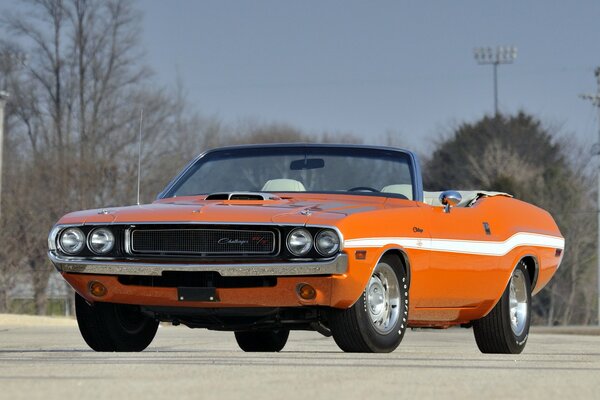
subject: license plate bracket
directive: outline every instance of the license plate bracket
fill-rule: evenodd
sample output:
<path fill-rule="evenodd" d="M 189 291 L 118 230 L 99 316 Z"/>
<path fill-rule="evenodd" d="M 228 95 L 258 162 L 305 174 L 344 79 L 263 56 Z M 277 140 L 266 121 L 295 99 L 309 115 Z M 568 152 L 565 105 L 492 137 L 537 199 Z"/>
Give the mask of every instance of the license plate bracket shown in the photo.
<path fill-rule="evenodd" d="M 216 288 L 212 287 L 177 287 L 177 297 L 179 301 L 195 301 L 214 302 L 218 302 L 219 300 L 216 292 Z"/>

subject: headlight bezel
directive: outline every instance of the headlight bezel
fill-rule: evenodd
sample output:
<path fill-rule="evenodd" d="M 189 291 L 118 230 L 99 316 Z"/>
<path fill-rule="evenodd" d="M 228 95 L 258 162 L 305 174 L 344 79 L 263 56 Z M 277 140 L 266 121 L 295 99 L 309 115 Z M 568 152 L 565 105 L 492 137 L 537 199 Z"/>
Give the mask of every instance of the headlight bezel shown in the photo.
<path fill-rule="evenodd" d="M 82 229 L 78 227 L 68 227 L 63 230 L 58 234 L 57 241 L 57 245 L 61 252 L 70 256 L 77 255 L 81 253 L 85 250 L 87 241 L 86 236 Z M 73 233 L 80 238 L 78 246 L 75 250 L 68 250 L 63 242 L 63 238 L 70 232 Z"/>
<path fill-rule="evenodd" d="M 104 227 L 99 227 L 92 230 L 88 233 L 86 244 L 88 249 L 93 253 L 100 256 L 104 256 L 108 254 L 115 248 L 116 240 L 115 234 L 108 228 Z M 110 245 L 101 251 L 95 248 L 93 244 L 94 235 L 99 233 L 104 233 L 106 237 L 110 239 L 106 242 Z"/>
<path fill-rule="evenodd" d="M 285 249 L 286 257 L 294 260 L 308 260 L 331 259 L 343 252 L 344 245 L 343 234 L 337 227 L 329 225 L 293 225 L 283 228 L 282 243 L 282 248 Z M 300 229 L 306 231 L 312 236 L 312 244 L 309 251 L 299 256 L 297 252 L 293 252 L 289 245 L 289 239 L 291 235 Z M 328 253 L 322 250 L 324 248 L 317 248 L 317 237 L 324 231 L 334 236 L 337 246 Z"/>
<path fill-rule="evenodd" d="M 321 256 L 326 257 L 330 257 L 336 254 L 340 251 L 341 245 L 341 240 L 339 234 L 335 230 L 331 229 L 322 229 L 316 234 L 314 241 L 314 248 Z M 323 250 L 319 244 L 320 239 L 325 235 L 327 235 L 334 238 L 334 247 L 328 252 Z"/>
<path fill-rule="evenodd" d="M 301 228 L 296 228 L 291 230 L 288 234 L 286 238 L 286 248 L 293 256 L 298 257 L 305 257 L 310 253 L 313 248 L 314 244 L 314 240 L 312 235 L 308 229 L 303 227 Z M 303 247 L 301 251 L 295 251 L 291 248 L 291 244 L 292 236 L 296 233 L 301 233 L 309 239 Z"/>
<path fill-rule="evenodd" d="M 56 224 L 51 230 L 48 237 L 48 248 L 51 253 L 69 258 L 75 258 L 80 259 L 84 258 L 97 259 L 106 259 L 120 257 L 124 256 L 122 245 L 124 238 L 124 228 L 120 226 L 114 226 L 107 224 L 99 224 L 93 223 L 87 224 L 81 223 L 77 224 L 71 223 L 69 224 Z M 90 244 L 91 237 L 92 233 L 99 229 L 108 229 L 112 234 L 114 238 L 112 248 L 104 253 L 98 253 Z M 78 229 L 84 234 L 84 246 L 76 253 L 69 252 L 69 247 L 64 246 L 61 242 L 62 235 L 71 229 Z"/>

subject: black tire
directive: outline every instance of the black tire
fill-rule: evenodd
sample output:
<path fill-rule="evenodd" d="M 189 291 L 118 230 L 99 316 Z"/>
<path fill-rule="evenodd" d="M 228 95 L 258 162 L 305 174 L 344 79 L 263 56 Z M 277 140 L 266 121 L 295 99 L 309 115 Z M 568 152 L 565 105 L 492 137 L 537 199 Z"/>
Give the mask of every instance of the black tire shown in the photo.
<path fill-rule="evenodd" d="M 393 352 L 402 340 L 407 327 L 408 315 L 408 282 L 405 271 L 401 264 L 400 259 L 396 256 L 386 256 L 378 263 L 370 280 L 362 295 L 351 308 L 343 310 L 331 309 L 329 315 L 329 326 L 336 344 L 345 352 L 377 353 Z M 392 310 L 389 312 L 397 312 L 396 317 L 390 318 L 389 324 L 380 326 L 373 321 L 374 313 L 370 312 L 373 303 L 368 292 L 372 289 L 372 280 L 384 270 L 395 275 L 398 292 L 399 297 L 397 301 L 385 303 L 383 310 Z M 388 282 L 388 290 L 393 293 L 392 284 Z"/>
<path fill-rule="evenodd" d="M 503 354 L 518 354 L 522 352 L 527 342 L 531 317 L 531 286 L 530 277 L 525 263 L 522 260 L 516 267 L 506 288 L 502 296 L 496 305 L 488 315 L 478 320 L 474 321 L 473 326 L 475 339 L 478 347 L 482 353 Z M 513 285 L 520 288 L 519 295 L 522 300 L 526 299 L 526 304 L 524 310 L 526 310 L 526 316 L 519 319 L 517 318 L 513 319 L 511 315 L 511 286 L 514 282 L 518 282 Z M 514 291 L 513 298 L 513 304 L 517 299 L 517 295 Z M 523 326 L 519 327 L 520 322 Z"/>
<path fill-rule="evenodd" d="M 91 305 L 82 297 L 75 293 L 75 306 L 78 325 L 83 338 L 90 348 L 99 352 L 138 352 L 144 350 L 152 341 L 158 329 L 158 322 L 142 313 L 138 306 L 98 302 Z"/>
<path fill-rule="evenodd" d="M 287 342 L 290 330 L 286 329 L 279 329 L 275 330 L 243 331 L 236 331 L 235 334 L 236 341 L 241 349 L 246 352 L 278 352 L 282 350 Z"/>

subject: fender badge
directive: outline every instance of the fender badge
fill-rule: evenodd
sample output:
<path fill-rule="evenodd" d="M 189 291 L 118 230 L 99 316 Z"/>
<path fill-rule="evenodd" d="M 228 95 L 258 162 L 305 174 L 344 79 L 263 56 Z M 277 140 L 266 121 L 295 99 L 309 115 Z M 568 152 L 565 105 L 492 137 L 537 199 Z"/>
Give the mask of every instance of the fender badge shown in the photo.
<path fill-rule="evenodd" d="M 486 235 L 491 235 L 491 232 L 490 227 L 488 222 L 483 222 L 483 225 Z"/>

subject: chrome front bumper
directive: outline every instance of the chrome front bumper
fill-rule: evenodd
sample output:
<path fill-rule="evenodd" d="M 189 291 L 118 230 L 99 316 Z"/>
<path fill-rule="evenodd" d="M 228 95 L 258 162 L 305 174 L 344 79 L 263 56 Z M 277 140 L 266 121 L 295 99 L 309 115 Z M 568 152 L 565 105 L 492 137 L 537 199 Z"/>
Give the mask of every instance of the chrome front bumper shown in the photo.
<path fill-rule="evenodd" d="M 159 276 L 166 271 L 183 271 L 187 272 L 205 271 L 216 272 L 223 276 L 283 276 L 343 274 L 347 272 L 348 260 L 347 255 L 341 254 L 331 260 L 320 262 L 256 263 L 212 264 L 175 264 L 101 260 L 90 260 L 59 256 L 51 250 L 48 254 L 50 259 L 58 270 L 62 272 L 113 275 L 126 275 Z"/>

